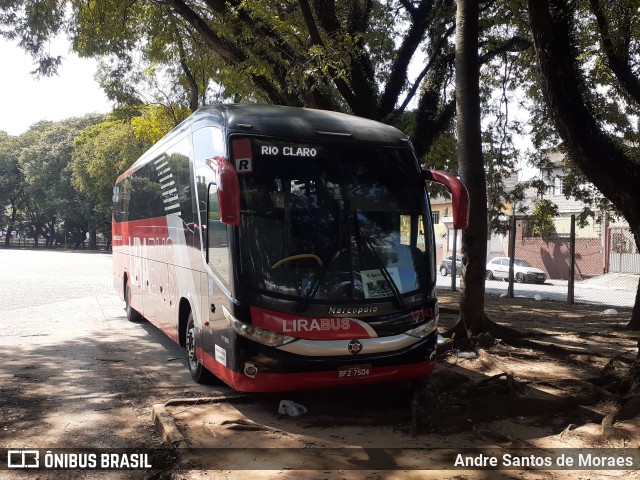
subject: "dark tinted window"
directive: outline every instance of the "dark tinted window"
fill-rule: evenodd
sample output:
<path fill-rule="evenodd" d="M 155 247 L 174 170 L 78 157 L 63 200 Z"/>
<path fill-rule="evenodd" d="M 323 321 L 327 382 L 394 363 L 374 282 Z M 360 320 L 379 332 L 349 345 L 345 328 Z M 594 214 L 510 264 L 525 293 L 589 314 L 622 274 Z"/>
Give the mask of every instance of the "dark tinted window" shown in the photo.
<path fill-rule="evenodd" d="M 159 217 L 171 214 L 181 216 L 187 223 L 192 221 L 193 213 L 189 164 L 189 145 L 188 140 L 184 139 L 134 172 L 122 182 L 118 184 L 119 192 L 117 200 L 114 204 L 114 212 L 116 221 L 128 221 Z"/>
<path fill-rule="evenodd" d="M 431 231 L 430 216 L 423 216 L 427 211 L 424 185 L 419 178 L 417 164 L 410 150 L 347 144 L 307 144 L 262 138 L 251 140 L 252 151 L 244 151 L 234 159 L 237 166 L 243 162 L 247 169 L 239 172 L 241 192 L 240 261 L 240 278 L 246 285 L 262 290 L 307 300 L 338 301 L 364 300 L 396 297 L 421 290 L 427 295 L 433 279 L 431 236 L 424 233 Z"/>

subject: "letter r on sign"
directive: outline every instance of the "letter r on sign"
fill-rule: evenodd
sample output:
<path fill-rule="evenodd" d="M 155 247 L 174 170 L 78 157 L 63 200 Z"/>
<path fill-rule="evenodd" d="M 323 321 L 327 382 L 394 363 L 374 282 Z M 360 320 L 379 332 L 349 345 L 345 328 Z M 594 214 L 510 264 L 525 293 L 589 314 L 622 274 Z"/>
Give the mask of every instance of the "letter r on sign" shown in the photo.
<path fill-rule="evenodd" d="M 236 171 L 239 173 L 252 173 L 253 171 L 252 163 L 252 159 L 248 158 L 243 158 L 239 159 L 235 159 L 236 167 Z"/>

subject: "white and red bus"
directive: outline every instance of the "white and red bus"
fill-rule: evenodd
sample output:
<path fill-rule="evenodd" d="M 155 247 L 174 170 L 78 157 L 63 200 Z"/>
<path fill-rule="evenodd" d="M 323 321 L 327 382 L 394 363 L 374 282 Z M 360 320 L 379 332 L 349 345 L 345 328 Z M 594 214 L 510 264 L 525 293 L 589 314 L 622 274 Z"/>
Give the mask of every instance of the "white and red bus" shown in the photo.
<path fill-rule="evenodd" d="M 408 139 L 399 130 L 380 123 L 339 113 L 289 107 L 256 105 L 218 105 L 201 108 L 156 144 L 119 177 L 114 188 L 113 241 L 114 282 L 130 320 L 147 319 L 186 349 L 191 376 L 198 383 L 214 375 L 236 390 L 252 392 L 309 389 L 378 382 L 415 380 L 427 377 L 434 367 L 438 316 L 434 240 L 426 181 L 443 183 L 452 191 L 455 227 L 465 228 L 468 214 L 468 196 L 465 188 L 454 175 L 421 168 Z"/>

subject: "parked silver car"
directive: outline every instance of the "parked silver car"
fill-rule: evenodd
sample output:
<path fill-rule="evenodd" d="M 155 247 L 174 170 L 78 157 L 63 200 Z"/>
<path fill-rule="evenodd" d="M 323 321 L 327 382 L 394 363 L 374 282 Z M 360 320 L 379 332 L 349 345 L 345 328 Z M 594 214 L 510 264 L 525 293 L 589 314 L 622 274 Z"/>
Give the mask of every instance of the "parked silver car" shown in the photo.
<path fill-rule="evenodd" d="M 451 274 L 452 268 L 453 255 L 452 257 L 451 255 L 444 258 L 441 263 L 439 269 L 441 275 L 444 276 Z M 456 257 L 456 276 L 462 276 L 461 254 Z"/>
<path fill-rule="evenodd" d="M 525 282 L 534 283 L 544 283 L 546 280 L 546 274 L 541 270 L 530 265 L 527 261 L 515 258 L 514 261 L 514 280 L 519 283 Z M 499 279 L 508 279 L 509 271 L 509 257 L 496 257 L 487 263 L 486 268 L 486 280 Z"/>

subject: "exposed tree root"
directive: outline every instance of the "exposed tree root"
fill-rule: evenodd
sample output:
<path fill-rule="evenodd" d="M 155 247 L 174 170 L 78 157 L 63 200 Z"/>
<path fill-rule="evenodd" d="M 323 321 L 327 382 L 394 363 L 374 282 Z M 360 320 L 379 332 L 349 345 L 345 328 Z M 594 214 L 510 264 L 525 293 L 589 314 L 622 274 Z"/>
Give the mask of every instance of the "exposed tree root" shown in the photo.
<path fill-rule="evenodd" d="M 630 419 L 636 417 L 640 412 L 640 395 L 636 394 L 626 398 L 623 404 L 616 414 L 614 414 L 614 421 L 622 421 Z"/>
<path fill-rule="evenodd" d="M 521 338 L 526 335 L 515 329 L 501 325 L 493 321 L 488 316 L 484 315 L 482 332 L 476 332 L 475 336 L 473 332 L 469 332 L 463 321 L 459 318 L 455 324 L 442 335 L 446 338 L 450 338 L 455 341 L 473 338 L 484 334 L 488 334 L 495 338 Z M 455 313 L 455 311 L 449 310 L 449 313 Z"/>
<path fill-rule="evenodd" d="M 580 398 L 563 398 L 534 396 L 531 391 L 525 391 L 525 386 L 521 384 L 509 373 L 501 373 L 469 385 L 461 383 L 457 389 L 442 391 L 443 383 L 434 384 L 416 392 L 412 404 L 412 434 L 434 431 L 455 431 L 467 429 L 478 422 L 490 421 L 502 418 L 548 414 L 548 412 L 568 411 L 579 412 L 580 416 L 594 419 L 599 422 L 601 417 L 583 408 Z"/>
<path fill-rule="evenodd" d="M 594 404 L 601 401 L 607 401 L 616 400 L 618 397 L 607 390 L 596 385 L 588 381 L 570 378 L 572 379 L 547 379 L 529 384 L 533 387 L 540 386 L 547 386 L 560 389 L 566 392 L 572 397 L 583 402 L 585 404 Z"/>
<path fill-rule="evenodd" d="M 635 361 L 628 366 L 614 359 L 610 360 L 602 370 L 600 376 L 591 380 L 592 383 L 601 385 L 605 389 L 610 392 L 618 395 L 620 407 L 615 413 L 606 417 L 603 421 L 603 432 L 617 421 L 629 420 L 640 414 L 640 348 L 639 353 Z"/>
<path fill-rule="evenodd" d="M 255 431 L 262 431 L 281 432 L 281 430 L 258 423 L 248 419 L 242 418 L 237 419 L 229 420 L 222 421 L 221 425 L 226 425 L 226 428 L 230 430 Z"/>
<path fill-rule="evenodd" d="M 584 418 L 589 418 L 602 425 L 604 438 L 612 436 L 614 422 L 630 419 L 640 414 L 640 342 L 638 342 L 638 358 L 631 364 L 622 358 L 612 358 L 596 377 L 587 380 L 571 379 L 552 379 L 542 381 L 529 386 L 544 385 L 571 392 L 563 398 L 552 397 L 544 398 L 527 393 L 523 394 L 525 386 L 507 372 L 485 379 L 472 385 L 460 377 L 450 382 L 440 380 L 429 387 L 416 393 L 412 405 L 412 430 L 413 434 L 434 429 L 458 429 L 468 427 L 470 423 L 514 416 L 523 416 L 562 411 Z M 495 323 L 485 316 L 482 333 L 470 336 L 461 320 L 442 335 L 450 340 L 438 347 L 438 353 L 442 354 L 457 350 L 476 352 L 482 363 L 493 369 L 506 370 L 506 365 L 488 352 L 497 342 L 497 338 L 506 345 L 538 351 L 563 360 L 577 352 L 561 345 L 533 340 L 530 335 Z M 603 401 L 614 402 L 620 406 L 616 412 L 603 418 L 585 407 Z"/>

